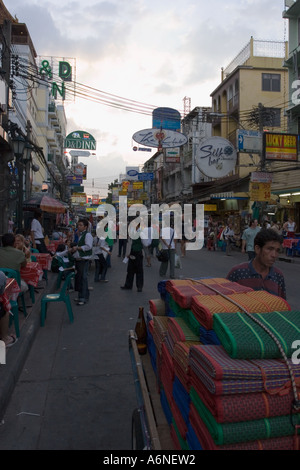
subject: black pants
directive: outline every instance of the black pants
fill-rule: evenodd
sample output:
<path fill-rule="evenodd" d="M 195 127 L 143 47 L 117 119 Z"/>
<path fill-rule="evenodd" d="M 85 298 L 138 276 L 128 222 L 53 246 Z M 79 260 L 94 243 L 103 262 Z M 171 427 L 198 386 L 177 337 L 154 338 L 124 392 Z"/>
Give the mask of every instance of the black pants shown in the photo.
<path fill-rule="evenodd" d="M 95 258 L 95 267 L 94 280 L 96 283 L 99 279 L 100 274 L 101 276 L 101 280 L 105 280 L 106 278 L 107 268 L 107 264 L 106 260 L 103 255 L 104 254 L 99 254 L 101 255 L 97 255 L 99 259 Z"/>
<path fill-rule="evenodd" d="M 49 252 L 45 244 L 44 239 L 39 239 L 37 240 L 41 243 L 36 243 L 36 249 L 41 253 L 49 253 Z"/>
<path fill-rule="evenodd" d="M 86 302 L 89 300 L 88 279 L 89 264 L 90 260 L 85 260 L 81 259 L 75 261 L 76 272 L 75 277 L 75 289 L 78 293 L 78 299 L 79 299 Z"/>
<path fill-rule="evenodd" d="M 118 256 L 121 257 L 121 254 L 124 258 L 126 254 L 127 242 L 128 242 L 127 239 L 119 239 L 118 246 Z"/>
<path fill-rule="evenodd" d="M 143 253 L 141 252 L 134 253 L 131 254 L 136 258 L 134 259 L 129 258 L 127 270 L 127 274 L 125 283 L 125 287 L 129 289 L 132 289 L 134 280 L 134 275 L 136 275 L 136 285 L 137 289 L 142 289 L 143 287 L 144 278 L 143 273 Z"/>

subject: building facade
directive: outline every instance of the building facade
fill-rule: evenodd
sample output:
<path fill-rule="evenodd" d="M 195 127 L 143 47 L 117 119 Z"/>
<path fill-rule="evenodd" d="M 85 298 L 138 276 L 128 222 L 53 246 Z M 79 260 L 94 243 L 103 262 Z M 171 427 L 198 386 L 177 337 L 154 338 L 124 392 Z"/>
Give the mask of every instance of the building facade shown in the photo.
<path fill-rule="evenodd" d="M 2 119 L 4 141 L 0 149 L 1 178 L 4 177 L 4 189 L 0 197 L 1 212 L 2 216 L 0 222 L 0 234 L 6 233 L 8 225 L 8 218 L 12 218 L 18 231 L 24 229 L 26 224 L 26 215 L 23 211 L 22 202 L 30 197 L 33 192 L 40 191 L 47 191 L 53 196 L 67 202 L 69 195 L 66 189 L 65 173 L 69 163 L 64 153 L 64 141 L 66 134 L 66 118 L 63 105 L 57 105 L 51 94 L 50 84 L 41 76 L 38 65 L 37 54 L 26 25 L 13 18 L 0 0 L 0 25 L 3 55 L 2 64 L 3 73 L 0 79 L 0 93 L 3 106 Z M 25 140 L 25 150 L 20 154 L 16 154 L 16 140 Z"/>

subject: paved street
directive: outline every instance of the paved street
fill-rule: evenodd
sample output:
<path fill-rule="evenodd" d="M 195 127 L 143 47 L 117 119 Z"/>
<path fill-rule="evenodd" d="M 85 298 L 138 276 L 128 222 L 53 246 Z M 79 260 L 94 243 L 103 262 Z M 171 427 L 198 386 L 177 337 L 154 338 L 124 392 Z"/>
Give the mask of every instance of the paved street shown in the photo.
<path fill-rule="evenodd" d="M 117 256 L 117 246 L 115 244 L 112 259 L 112 268 L 108 270 L 108 283 L 93 283 L 93 265 L 90 274 L 90 285 L 94 287 L 88 305 L 79 308 L 73 301 L 74 324 L 70 324 L 64 304 L 50 304 L 45 328 L 38 327 L 33 343 L 0 426 L 0 449 L 71 450 L 131 450 L 131 414 L 136 405 L 136 398 L 128 346 L 128 331 L 135 328 L 139 306 L 148 307 L 148 299 L 160 298 L 157 290 L 159 263 L 155 258 L 151 268 L 144 267 L 145 285 L 143 293 L 138 293 L 135 288 L 131 291 L 122 291 L 119 287 L 125 283 L 126 266 Z M 202 251 L 188 251 L 186 258 L 182 259 L 183 268 L 176 270 L 178 277 L 224 277 L 232 266 L 248 258 L 236 251 L 229 258 L 222 252 Z M 299 258 L 292 263 L 278 261 L 278 265 L 284 272 L 288 288 L 288 300 L 294 310 L 298 308 L 299 275 L 300 267 Z M 32 336 L 33 322 L 39 320 L 36 311 L 25 323 L 18 343 L 7 353 L 7 365 L 1 366 L 1 373 L 10 374 L 12 362 L 21 351 L 28 337 Z M 55 278 L 50 274 L 49 286 Z M 71 293 L 72 300 L 77 293 Z"/>

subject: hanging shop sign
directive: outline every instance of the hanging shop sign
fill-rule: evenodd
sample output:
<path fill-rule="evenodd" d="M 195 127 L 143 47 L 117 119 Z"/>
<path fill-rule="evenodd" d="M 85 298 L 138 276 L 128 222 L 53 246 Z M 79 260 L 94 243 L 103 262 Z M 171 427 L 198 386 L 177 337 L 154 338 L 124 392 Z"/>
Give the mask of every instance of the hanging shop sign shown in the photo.
<path fill-rule="evenodd" d="M 133 149 L 133 151 L 139 151 L 148 152 L 152 152 L 152 149 L 151 148 L 141 147 L 134 146 Z"/>
<path fill-rule="evenodd" d="M 154 178 L 154 173 L 139 173 L 138 176 L 138 180 L 141 181 L 152 181 Z"/>
<path fill-rule="evenodd" d="M 172 149 L 166 149 L 165 159 L 165 163 L 180 163 L 180 149 L 178 148 L 174 148 Z"/>
<path fill-rule="evenodd" d="M 133 185 L 133 190 L 142 189 L 143 189 L 143 182 L 137 181 L 139 182 L 133 182 L 132 187 Z"/>
<path fill-rule="evenodd" d="M 262 172 L 252 172 L 251 175 L 251 182 L 264 183 L 272 183 L 273 177 L 272 173 Z"/>
<path fill-rule="evenodd" d="M 63 101 L 71 100 L 72 102 L 75 98 L 76 68 L 76 58 L 68 58 L 68 61 L 63 58 L 38 56 L 37 61 L 40 75 L 43 79 L 51 82 L 51 91 L 52 97 L 56 100 L 60 99 Z M 65 82 L 69 83 L 68 89 L 66 90 Z M 68 95 L 67 97 L 66 91 L 68 91 Z"/>
<path fill-rule="evenodd" d="M 68 184 L 72 186 L 76 186 L 81 185 L 83 180 L 82 176 L 71 175 L 67 175 L 67 180 Z"/>
<path fill-rule="evenodd" d="M 297 161 L 298 157 L 298 136 L 294 134 L 271 133 L 265 132 L 263 135 L 263 148 L 264 156 L 265 160 L 290 161 Z"/>
<path fill-rule="evenodd" d="M 96 150 L 96 141 L 94 137 L 89 133 L 85 131 L 75 131 L 71 133 L 65 138 L 65 140 L 64 147 L 70 149 L 92 150 Z"/>
<path fill-rule="evenodd" d="M 174 131 L 166 129 L 156 129 L 147 129 L 136 132 L 132 137 L 134 141 L 140 144 L 151 147 L 164 148 L 173 148 L 182 146 L 186 144 L 188 140 L 184 134 Z"/>
<path fill-rule="evenodd" d="M 179 112 L 175 109 L 166 107 L 160 107 L 155 109 L 152 113 L 152 117 L 153 121 L 152 122 L 153 128 L 160 129 L 167 129 L 175 131 L 180 131 L 181 127 L 181 116 Z"/>
<path fill-rule="evenodd" d="M 239 129 L 236 131 L 237 143 L 237 147 L 239 152 L 250 153 L 261 153 L 262 145 L 262 133 L 258 131 L 252 130 Z"/>
<path fill-rule="evenodd" d="M 126 167 L 126 178 L 131 181 L 134 181 L 132 180 L 138 181 L 139 167 Z"/>
<path fill-rule="evenodd" d="M 198 149 L 196 156 L 196 164 L 199 170 L 207 176 L 214 178 L 220 178 L 226 176 L 232 171 L 233 171 L 236 164 L 237 157 L 237 153 L 233 145 L 226 139 L 219 137 L 213 137 L 204 141 Z"/>
<path fill-rule="evenodd" d="M 73 193 L 71 197 L 72 204 L 80 205 L 84 205 L 86 204 L 86 200 L 87 198 L 85 193 Z"/>
<path fill-rule="evenodd" d="M 78 164 L 74 166 L 74 172 L 75 176 L 81 176 L 83 180 L 86 180 L 87 178 L 87 165 L 85 165 L 82 163 L 78 163 Z"/>
<path fill-rule="evenodd" d="M 250 182 L 250 200 L 260 202 L 267 201 L 271 199 L 271 183 L 264 183 Z"/>

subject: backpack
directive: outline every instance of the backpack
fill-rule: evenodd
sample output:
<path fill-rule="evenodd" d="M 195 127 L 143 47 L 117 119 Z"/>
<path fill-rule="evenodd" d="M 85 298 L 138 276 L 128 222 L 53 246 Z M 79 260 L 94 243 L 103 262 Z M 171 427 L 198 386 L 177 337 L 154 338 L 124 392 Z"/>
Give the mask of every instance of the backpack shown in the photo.
<path fill-rule="evenodd" d="M 55 255 L 52 259 L 51 266 L 51 271 L 54 273 L 58 273 L 59 271 L 59 262 L 56 256 Z"/>

